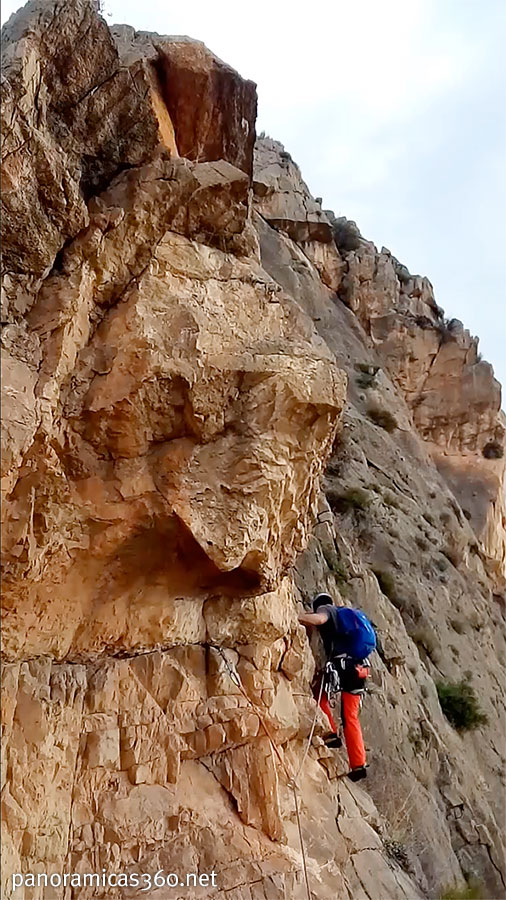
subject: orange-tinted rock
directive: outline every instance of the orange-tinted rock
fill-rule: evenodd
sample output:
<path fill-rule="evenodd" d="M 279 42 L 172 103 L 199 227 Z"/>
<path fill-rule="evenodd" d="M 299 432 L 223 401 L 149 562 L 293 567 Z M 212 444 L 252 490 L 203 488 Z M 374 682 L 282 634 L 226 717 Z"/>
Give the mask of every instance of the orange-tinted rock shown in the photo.
<path fill-rule="evenodd" d="M 256 87 L 253 82 L 242 79 L 237 72 L 217 57 L 201 43 L 187 38 L 172 37 L 135 31 L 127 26 L 114 26 L 112 32 L 123 60 L 130 65 L 134 59 L 149 58 L 157 76 L 160 91 L 174 127 L 176 143 L 180 155 L 200 162 L 224 159 L 251 176 L 255 141 Z"/>
<path fill-rule="evenodd" d="M 3 126 L 2 171 L 2 213 L 4 230 L 3 265 L 13 280 L 24 279 L 29 294 L 31 284 L 46 273 L 63 244 L 88 223 L 87 198 L 102 189 L 118 171 L 148 159 L 161 139 L 158 118 L 144 96 L 150 91 L 150 82 L 141 60 L 129 70 L 120 66 L 117 50 L 105 22 L 98 16 L 89 0 L 75 0 L 62 11 L 55 3 L 36 2 L 13 17 L 2 30 L 3 58 L 2 106 Z M 11 298 L 14 307 L 24 304 Z"/>
<path fill-rule="evenodd" d="M 80 0 L 62 11 L 56 3 L 31 6 L 7 26 L 7 73 L 12 75 L 14 125 L 25 126 L 18 98 L 31 68 L 52 74 L 55 93 L 42 81 L 37 136 L 51 143 L 53 157 L 70 169 L 84 215 L 76 237 L 72 209 L 62 206 L 58 228 L 53 205 L 61 202 L 61 184 L 46 196 L 40 169 L 49 158 L 35 156 L 29 143 L 14 154 L 39 187 L 35 204 L 18 189 L 16 204 L 3 219 L 5 260 L 15 259 L 19 244 L 17 278 L 29 268 L 35 279 L 25 300 L 30 311 L 4 333 L 5 414 L 3 435 L 4 551 L 7 654 L 88 654 L 121 645 L 126 652 L 156 644 L 200 642 L 206 634 L 201 605 L 207 597 L 274 590 L 309 535 L 324 458 L 332 444 L 345 397 L 345 379 L 309 320 L 260 267 L 249 212 L 249 179 L 247 158 L 254 136 L 254 88 L 197 43 L 167 40 L 167 58 L 175 68 L 170 88 L 180 110 L 194 110 L 197 132 L 207 135 L 207 162 L 169 157 L 154 108 L 161 101 L 147 48 L 122 67 L 112 37 L 90 1 Z M 78 76 L 71 83 L 64 63 L 69 45 L 83 37 Z M 6 283 L 14 302 L 19 280 Z M 54 266 L 47 274 L 37 247 Z M 38 209 L 55 227 L 34 219 Z M 100 609 L 95 608 L 95 590 L 101 593 Z M 49 10 L 58 11 L 58 29 Z M 20 228 L 11 228 L 14 211 Z"/>
<path fill-rule="evenodd" d="M 473 340 L 453 324 L 444 342 L 431 286 L 362 239 L 354 223 L 323 213 L 280 145 L 268 141 L 275 161 L 255 177 L 257 212 L 252 215 L 248 149 L 252 88 L 197 43 L 116 29 L 122 65 L 94 0 L 35 2 L 8 27 L 7 70 L 15 134 L 31 133 L 29 145 L 9 148 L 19 197 L 7 196 L 8 228 L 19 213 L 19 233 L 7 233 L 6 326 L 3 333 L 3 609 L 2 752 L 3 897 L 12 898 L 12 872 L 103 872 L 216 872 L 215 900 L 267 900 L 306 897 L 292 780 L 299 769 L 298 802 L 311 894 L 318 900 L 434 897 L 472 868 L 491 896 L 500 896 L 502 849 L 502 703 L 499 575 L 491 563 L 501 472 L 498 396 L 489 367 L 477 360 Z M 366 791 L 346 781 L 346 755 L 322 745 L 327 722 L 309 689 L 322 649 L 296 620 L 302 604 L 322 589 L 370 614 L 382 639 L 362 717 L 370 764 Z M 442 713 L 434 681 L 460 678 L 465 663 L 488 721 L 478 738 L 456 732 Z M 455 500 L 466 476 L 470 519 L 484 518 L 478 535 Z M 403 874 L 392 856 L 391 834 L 402 835 Z M 390 431 L 370 415 L 371 403 L 390 413 Z M 81 899 L 117 894 L 80 885 L 74 889 Z M 191 157 L 193 135 L 201 161 L 177 157 L 176 136 Z M 437 455 L 454 497 L 425 450 Z M 79 67 L 69 79 L 69 58 Z"/>

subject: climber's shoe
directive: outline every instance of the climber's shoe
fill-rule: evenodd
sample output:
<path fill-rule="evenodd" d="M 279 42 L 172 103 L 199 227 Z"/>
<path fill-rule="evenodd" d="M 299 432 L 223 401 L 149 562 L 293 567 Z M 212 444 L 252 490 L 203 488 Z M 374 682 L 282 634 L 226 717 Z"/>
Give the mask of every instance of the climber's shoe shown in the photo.
<path fill-rule="evenodd" d="M 342 741 L 340 737 L 336 733 L 332 732 L 325 736 L 323 740 L 326 746 L 333 749 L 342 747 Z"/>
<path fill-rule="evenodd" d="M 366 766 L 361 766 L 363 767 L 358 767 L 353 769 L 348 773 L 348 777 L 352 782 L 356 782 L 363 779 L 367 778 Z"/>

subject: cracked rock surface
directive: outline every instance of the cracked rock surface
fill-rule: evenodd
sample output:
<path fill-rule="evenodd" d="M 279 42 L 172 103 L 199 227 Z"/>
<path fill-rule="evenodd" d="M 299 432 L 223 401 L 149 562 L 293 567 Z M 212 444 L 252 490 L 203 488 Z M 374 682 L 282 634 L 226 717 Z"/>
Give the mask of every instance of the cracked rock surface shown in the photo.
<path fill-rule="evenodd" d="M 12 897 L 12 872 L 216 872 L 216 887 L 164 890 L 163 897 L 231 900 L 302 900 L 307 897 L 291 777 L 300 770 L 298 801 L 312 900 L 404 900 L 439 896 L 442 887 L 475 873 L 492 897 L 504 890 L 502 817 L 505 634 L 495 624 L 504 615 L 503 458 L 483 451 L 503 441 L 499 386 L 463 326 L 442 322 L 429 281 L 411 273 L 312 198 L 296 165 L 276 140 L 255 138 L 256 89 L 197 41 L 107 26 L 91 0 L 32 0 L 3 28 L 3 183 L 2 494 L 3 500 L 2 897 Z M 345 754 L 324 747 L 325 719 L 316 709 L 310 686 L 321 648 L 296 621 L 301 601 L 324 589 L 368 612 L 378 628 L 380 647 L 362 717 L 371 765 L 365 789 L 347 781 Z M 459 675 L 468 667 L 489 724 L 477 735 L 457 735 L 441 713 L 434 681 Z M 61 897 L 131 897 L 134 888 L 67 887 Z M 388 431 L 371 418 L 371 407 L 390 410 L 396 425 Z M 43 888 L 25 891 L 25 899 L 45 897 Z M 314 744 L 304 752 L 315 714 Z"/>

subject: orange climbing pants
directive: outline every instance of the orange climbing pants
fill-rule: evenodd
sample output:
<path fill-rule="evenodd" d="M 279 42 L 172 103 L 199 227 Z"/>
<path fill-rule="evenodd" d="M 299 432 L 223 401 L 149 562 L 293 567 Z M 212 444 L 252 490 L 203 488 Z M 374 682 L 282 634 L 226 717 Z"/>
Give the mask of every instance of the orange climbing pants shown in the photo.
<path fill-rule="evenodd" d="M 343 692 L 341 711 L 345 741 L 351 769 L 365 766 L 366 762 L 366 755 L 362 732 L 359 720 L 360 700 L 360 695 Z"/>
<path fill-rule="evenodd" d="M 366 754 L 359 717 L 360 705 L 360 695 L 343 692 L 341 694 L 341 715 L 346 746 L 351 769 L 366 766 Z M 332 714 L 330 703 L 326 692 L 322 691 L 320 702 L 320 707 L 327 717 L 332 732 L 337 734 L 338 728 Z M 313 685 L 314 699 L 318 699 L 323 673 L 319 673 Z"/>

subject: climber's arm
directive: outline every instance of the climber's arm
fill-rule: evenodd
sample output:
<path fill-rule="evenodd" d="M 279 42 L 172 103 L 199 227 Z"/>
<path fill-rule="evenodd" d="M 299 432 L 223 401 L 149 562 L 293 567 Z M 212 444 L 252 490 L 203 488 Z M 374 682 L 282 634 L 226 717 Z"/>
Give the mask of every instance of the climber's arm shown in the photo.
<path fill-rule="evenodd" d="M 307 625 L 319 626 L 325 624 L 329 617 L 328 612 L 323 612 L 309 613 L 304 613 L 299 615 L 298 620 L 300 624 Z"/>

